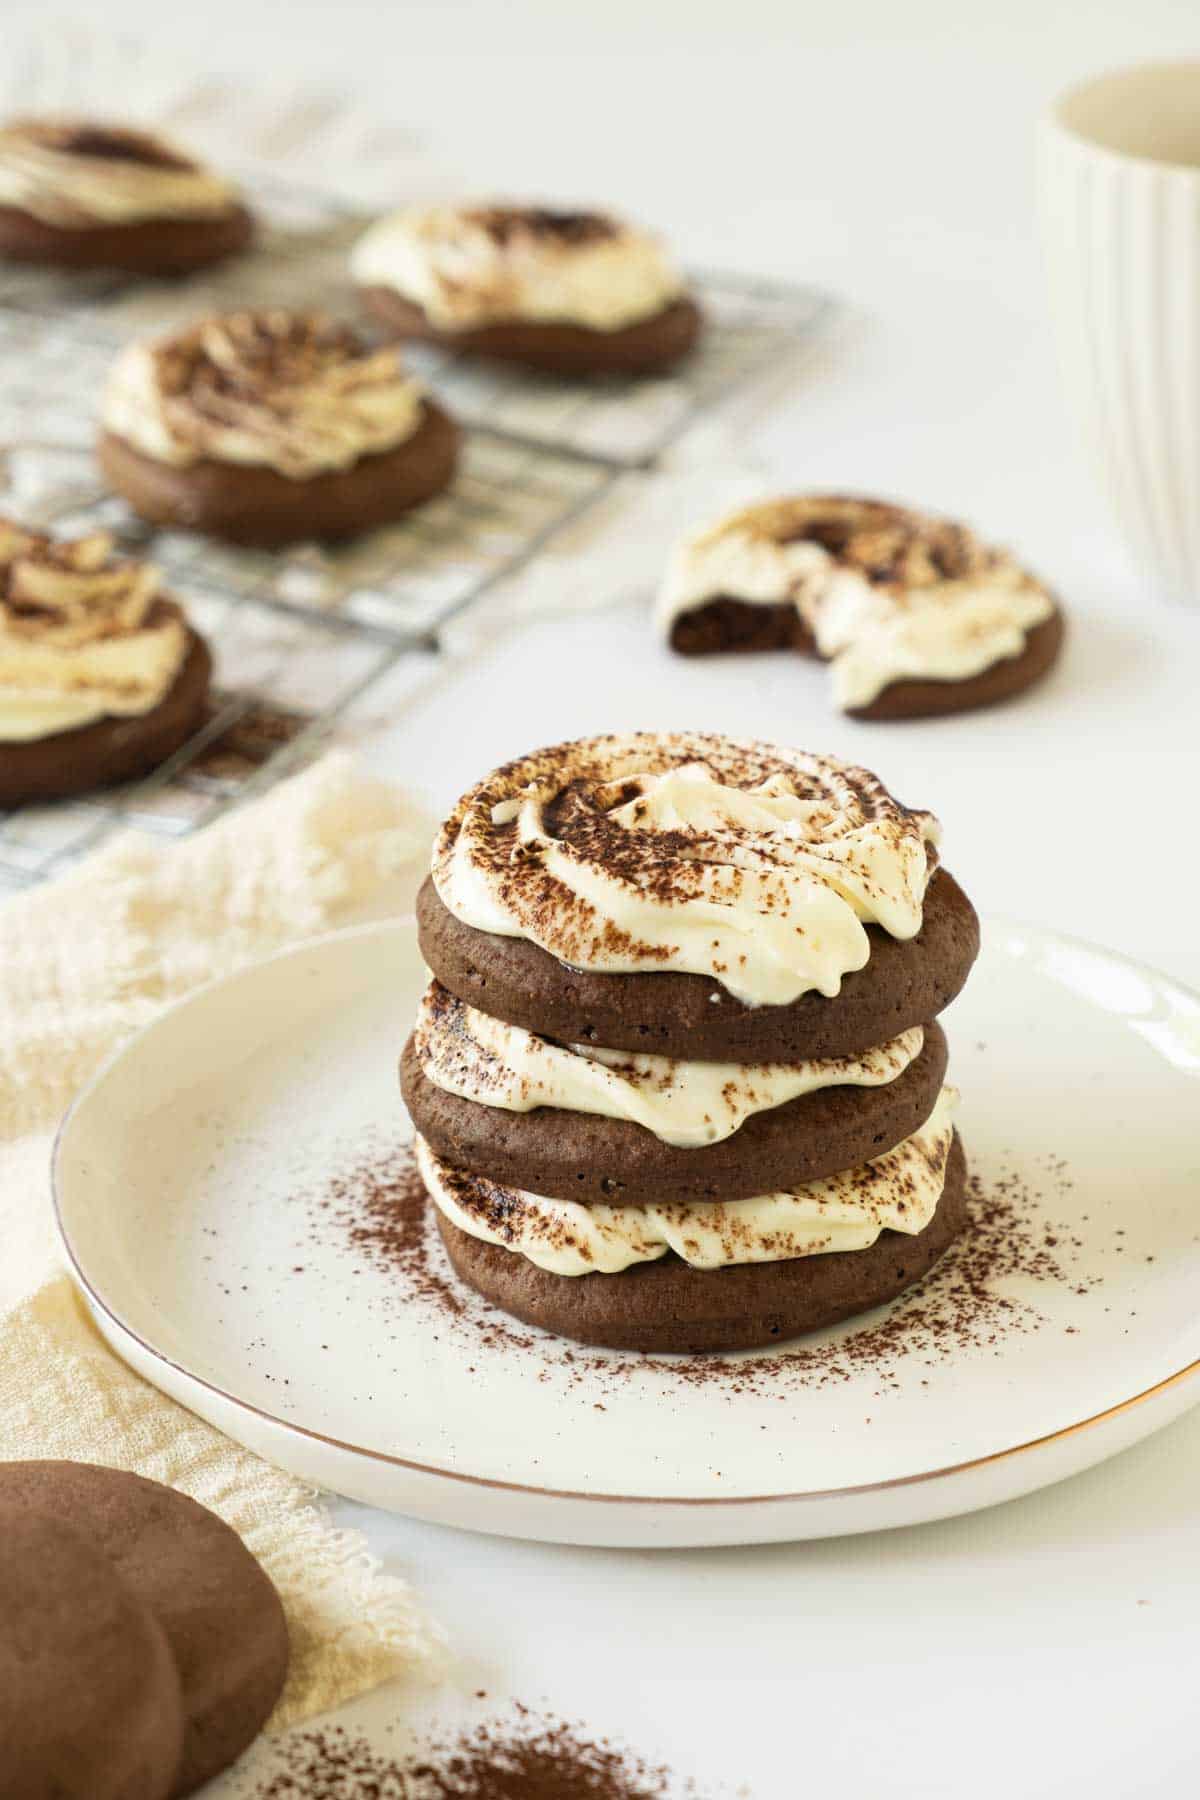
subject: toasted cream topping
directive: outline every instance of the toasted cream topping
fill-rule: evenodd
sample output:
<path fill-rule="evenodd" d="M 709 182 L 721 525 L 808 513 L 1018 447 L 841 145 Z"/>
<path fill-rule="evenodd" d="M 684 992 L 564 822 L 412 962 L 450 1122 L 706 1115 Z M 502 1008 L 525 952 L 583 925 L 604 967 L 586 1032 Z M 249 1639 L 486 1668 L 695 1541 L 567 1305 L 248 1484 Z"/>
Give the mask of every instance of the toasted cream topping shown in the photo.
<path fill-rule="evenodd" d="M 442 903 L 461 921 L 481 930 L 532 940 L 567 966 L 610 972 L 685 971 L 709 976 L 744 1004 L 785 1004 L 812 990 L 836 996 L 844 973 L 864 967 L 871 949 L 865 925 L 875 923 L 898 939 L 917 935 L 939 827 L 932 815 L 904 808 L 870 772 L 825 757 L 702 734 L 641 734 L 584 739 L 535 753 L 502 768 L 464 796 L 440 832 L 434 849 L 433 876 Z"/>
<path fill-rule="evenodd" d="M 654 237 L 601 214 L 493 205 L 410 209 L 379 220 L 360 241 L 352 256 L 352 272 L 359 285 L 389 288 L 420 307 L 434 327 L 450 332 L 511 320 L 564 321 L 599 330 L 616 330 L 661 311 L 681 295 L 685 284 Z"/>
<path fill-rule="evenodd" d="M 416 1049 L 424 1075 L 439 1088 L 470 1101 L 515 1112 L 528 1112 L 543 1106 L 605 1116 L 642 1125 L 663 1142 L 682 1148 L 706 1146 L 731 1136 L 753 1114 L 830 1086 L 880 1087 L 896 1079 L 922 1051 L 924 1031 L 916 1026 L 880 1046 L 855 1055 L 790 1064 L 746 1064 L 694 1061 L 553 1042 L 471 1008 L 434 981 L 423 996 L 416 1025 Z"/>
<path fill-rule="evenodd" d="M 421 1136 L 416 1139 L 417 1162 L 431 1199 L 447 1219 L 469 1235 L 520 1254 L 539 1267 L 563 1276 L 621 1272 L 635 1263 L 656 1260 L 671 1251 L 694 1268 L 711 1270 L 733 1265 L 776 1261 L 870 1247 L 884 1228 L 914 1236 L 929 1224 L 943 1192 L 958 1091 L 945 1085 L 929 1118 L 915 1133 L 875 1160 L 784 1192 L 733 1201 L 620 1206 L 571 1202 L 539 1196 L 455 1169 L 437 1157 Z"/>
<path fill-rule="evenodd" d="M 48 224 L 70 230 L 155 219 L 212 217 L 227 213 L 240 202 L 237 188 L 155 136 L 123 128 L 71 120 L 24 120 L 0 130 L 0 205 L 16 208 Z"/>
<path fill-rule="evenodd" d="M 141 715 L 157 706 L 169 691 L 188 653 L 188 633 L 177 606 L 161 597 L 159 573 L 148 564 L 116 560 L 110 535 L 98 532 L 73 542 L 57 542 L 0 519 L 0 742 L 29 742 L 105 718 Z"/>
<path fill-rule="evenodd" d="M 794 605 L 822 656 L 830 660 L 835 702 L 846 710 L 869 705 L 888 686 L 903 679 L 966 680 L 1023 651 L 1028 632 L 1056 610 L 1050 594 L 1006 553 L 987 546 L 965 527 L 875 501 L 809 496 L 766 503 L 739 511 L 685 542 L 674 555 L 658 602 L 658 623 L 669 637 L 678 618 L 720 597 L 761 605 Z"/>
<path fill-rule="evenodd" d="M 127 347 L 112 370 L 103 405 L 103 426 L 146 456 L 181 467 L 203 460 L 270 467 L 296 480 L 350 466 L 363 457 L 393 448 L 413 435 L 423 420 L 424 390 L 405 371 L 395 348 L 369 349 L 354 331 L 319 314 L 296 314 L 278 309 L 211 317 L 157 342 Z"/>

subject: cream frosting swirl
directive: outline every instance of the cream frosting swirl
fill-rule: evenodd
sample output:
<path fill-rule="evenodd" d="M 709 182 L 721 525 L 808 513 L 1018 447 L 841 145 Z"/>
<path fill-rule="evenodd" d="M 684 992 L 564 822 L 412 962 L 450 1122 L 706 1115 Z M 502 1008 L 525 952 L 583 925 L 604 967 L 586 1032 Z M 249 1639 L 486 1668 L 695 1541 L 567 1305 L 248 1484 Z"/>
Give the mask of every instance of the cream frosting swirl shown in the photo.
<path fill-rule="evenodd" d="M 671 1251 L 694 1268 L 711 1270 L 739 1264 L 770 1262 L 870 1247 L 885 1228 L 914 1236 L 930 1222 L 942 1194 L 953 1135 L 957 1090 L 946 1085 L 927 1121 L 900 1144 L 872 1161 L 800 1186 L 794 1192 L 768 1194 L 736 1201 L 617 1206 L 573 1202 L 539 1196 L 455 1169 L 437 1156 L 419 1135 L 416 1140 L 417 1163 L 433 1204 L 455 1226 L 477 1239 L 504 1247 L 546 1270 L 564 1276 L 620 1272 L 636 1263 L 656 1260 Z"/>
<path fill-rule="evenodd" d="M 424 390 L 405 370 L 395 348 L 370 349 L 354 331 L 319 314 L 299 314 L 273 309 L 210 317 L 156 342 L 129 345 L 112 369 L 102 409 L 103 426 L 145 456 L 180 467 L 204 460 L 269 467 L 297 480 L 349 466 L 366 456 L 389 450 L 413 436 L 423 420 Z"/>
<path fill-rule="evenodd" d="M 684 292 L 684 282 L 656 238 L 603 214 L 503 205 L 413 207 L 377 221 L 354 248 L 351 271 L 359 285 L 385 287 L 420 307 L 435 328 L 452 332 L 511 320 L 564 321 L 601 331 L 616 330 L 661 312 Z"/>
<path fill-rule="evenodd" d="M 240 203 L 237 188 L 153 134 L 75 120 L 20 120 L 0 131 L 0 205 L 15 208 L 54 227 L 76 229 L 160 219 L 215 217 L 227 213 Z"/>
<path fill-rule="evenodd" d="M 910 679 L 963 681 L 1023 652 L 1029 631 L 1052 615 L 1056 605 L 1047 590 L 1005 552 L 986 546 L 966 527 L 880 502 L 807 495 L 765 503 L 738 511 L 683 543 L 672 558 L 658 601 L 658 624 L 669 637 L 678 618 L 721 596 L 752 605 L 794 605 L 820 654 L 830 661 L 835 703 L 846 710 L 867 706 L 894 682 Z"/>
<path fill-rule="evenodd" d="M 516 1113 L 547 1107 L 594 1114 L 641 1125 L 663 1142 L 681 1148 L 701 1147 L 729 1138 L 753 1114 L 831 1086 L 877 1087 L 897 1079 L 921 1052 L 925 1036 L 921 1026 L 910 1029 L 885 1044 L 854 1055 L 789 1064 L 746 1064 L 681 1060 L 654 1054 L 622 1052 L 588 1045 L 562 1045 L 474 1009 L 434 981 L 423 996 L 415 1029 L 416 1052 L 423 1072 L 434 1085 L 461 1098 Z"/>
<path fill-rule="evenodd" d="M 535 753 L 503 767 L 465 795 L 438 834 L 432 875 L 443 905 L 462 922 L 484 931 L 531 940 L 567 966 L 607 972 L 683 971 L 709 976 L 745 1005 L 790 1003 L 812 989 L 834 997 L 845 974 L 866 966 L 871 948 L 865 925 L 875 923 L 900 940 L 917 935 L 940 828 L 932 815 L 901 806 L 871 773 L 827 757 L 702 734 L 645 733 L 580 740 Z"/>
<path fill-rule="evenodd" d="M 188 631 L 178 608 L 161 596 L 159 572 L 147 564 L 114 558 L 112 537 L 102 531 L 71 542 L 58 542 L 0 519 L 0 743 L 31 742 L 110 717 L 129 717 L 149 712 L 164 699 L 188 654 Z"/>

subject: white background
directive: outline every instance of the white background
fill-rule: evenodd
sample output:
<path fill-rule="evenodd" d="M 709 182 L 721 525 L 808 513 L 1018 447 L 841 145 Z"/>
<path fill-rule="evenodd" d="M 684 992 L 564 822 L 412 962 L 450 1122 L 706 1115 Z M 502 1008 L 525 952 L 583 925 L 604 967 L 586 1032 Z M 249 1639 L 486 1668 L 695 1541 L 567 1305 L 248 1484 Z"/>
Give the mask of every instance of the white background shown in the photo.
<path fill-rule="evenodd" d="M 905 799 L 935 807 L 947 825 L 947 859 L 980 904 L 1116 945 L 1198 985 L 1200 616 L 1168 612 L 1125 556 L 1083 466 L 1059 401 L 1033 234 L 1033 124 L 1048 95 L 1075 76 L 1128 60 L 1198 51 L 1195 2 L 870 4 L 507 0 L 501 5 L 345 3 L 249 6 L 214 0 L 169 26 L 152 0 L 106 0 L 105 17 L 211 66 L 346 83 L 403 124 L 422 128 L 475 187 L 611 202 L 669 230 L 685 258 L 823 282 L 854 304 L 755 434 L 754 453 L 779 483 L 879 491 L 963 514 L 1018 549 L 1060 589 L 1075 630 L 1061 673 L 1028 701 L 991 716 L 902 729 L 854 727 L 829 714 L 819 672 L 778 661 L 748 671 L 674 666 L 652 645 L 640 600 L 573 621 L 528 624 L 400 718 L 371 754 L 439 808 L 502 755 L 589 729 L 687 722 L 796 740 L 873 762 Z M 371 1539 L 444 1621 L 465 1660 L 461 1686 L 545 1701 L 666 1757 L 681 1771 L 771 1800 L 829 1792 L 860 1796 L 1184 1796 L 1197 1792 L 1200 1417 L 1192 1416 L 1138 1450 L 1046 1494 L 958 1522 L 842 1542 L 699 1554 L 587 1552 L 519 1545 L 368 1516 Z M 419 1704 L 404 1694 L 381 1704 L 402 1720 Z M 43 9 L 9 3 L 9 22 Z"/>

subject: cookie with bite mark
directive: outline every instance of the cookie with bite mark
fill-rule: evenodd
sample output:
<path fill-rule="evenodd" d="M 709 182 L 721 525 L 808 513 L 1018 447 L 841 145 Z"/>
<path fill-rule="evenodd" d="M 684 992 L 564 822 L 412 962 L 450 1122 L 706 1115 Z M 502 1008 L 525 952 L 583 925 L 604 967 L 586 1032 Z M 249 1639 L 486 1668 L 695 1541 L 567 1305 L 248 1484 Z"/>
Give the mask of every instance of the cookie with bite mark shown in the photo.
<path fill-rule="evenodd" d="M 1014 698 L 1046 676 L 1059 658 L 1065 636 L 1065 617 L 1052 593 L 1008 554 L 987 545 L 961 524 L 875 500 L 817 495 L 792 497 L 745 508 L 681 544 L 673 559 L 657 604 L 659 624 L 672 650 L 686 656 L 789 649 L 830 664 L 835 703 L 852 717 L 872 721 L 899 721 L 974 710 Z"/>

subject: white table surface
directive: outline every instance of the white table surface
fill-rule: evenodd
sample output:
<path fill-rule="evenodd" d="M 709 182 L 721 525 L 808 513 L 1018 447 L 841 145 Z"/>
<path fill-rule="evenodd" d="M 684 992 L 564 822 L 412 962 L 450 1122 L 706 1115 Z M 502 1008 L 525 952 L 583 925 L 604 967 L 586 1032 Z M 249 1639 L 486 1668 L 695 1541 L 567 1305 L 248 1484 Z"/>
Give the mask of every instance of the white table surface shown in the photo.
<path fill-rule="evenodd" d="M 1196 781 L 1200 768 L 1200 615 L 1173 614 L 1140 584 L 1083 469 L 1058 397 L 1032 228 L 1031 124 L 1045 97 L 1072 76 L 1115 62 L 1195 50 L 1195 7 L 1163 0 L 972 8 L 940 0 L 856 5 L 608 1 L 603 7 L 510 0 L 503 6 L 343 4 L 250 9 L 210 0 L 201 20 L 165 22 L 148 0 L 110 0 L 106 15 L 210 63 L 346 82 L 431 132 L 475 186 L 609 198 L 667 227 L 692 259 L 825 281 L 856 306 L 753 434 L 754 454 L 780 483 L 878 491 L 963 514 L 1019 549 L 1059 588 L 1073 625 L 1059 673 L 1026 702 L 974 719 L 901 727 L 855 726 L 830 714 L 820 672 L 782 657 L 747 665 L 673 663 L 654 644 L 636 597 L 601 613 L 529 624 L 431 686 L 370 746 L 370 759 L 441 810 L 478 774 L 512 752 L 593 729 L 687 723 L 781 738 L 865 759 L 901 794 L 944 818 L 947 859 L 980 905 L 1112 944 L 1200 987 Z M 338 1505 L 443 1620 L 463 1661 L 453 1691 L 548 1702 L 730 1793 L 742 1782 L 761 1800 L 817 1794 L 1117 1799 L 1195 1793 L 1200 1583 L 1200 1412 L 1115 1461 L 1044 1494 L 954 1522 L 843 1541 L 709 1553 L 592 1552 L 489 1540 Z M 355 1709 L 375 1725 L 423 1717 L 425 1699 L 402 1689 Z"/>

